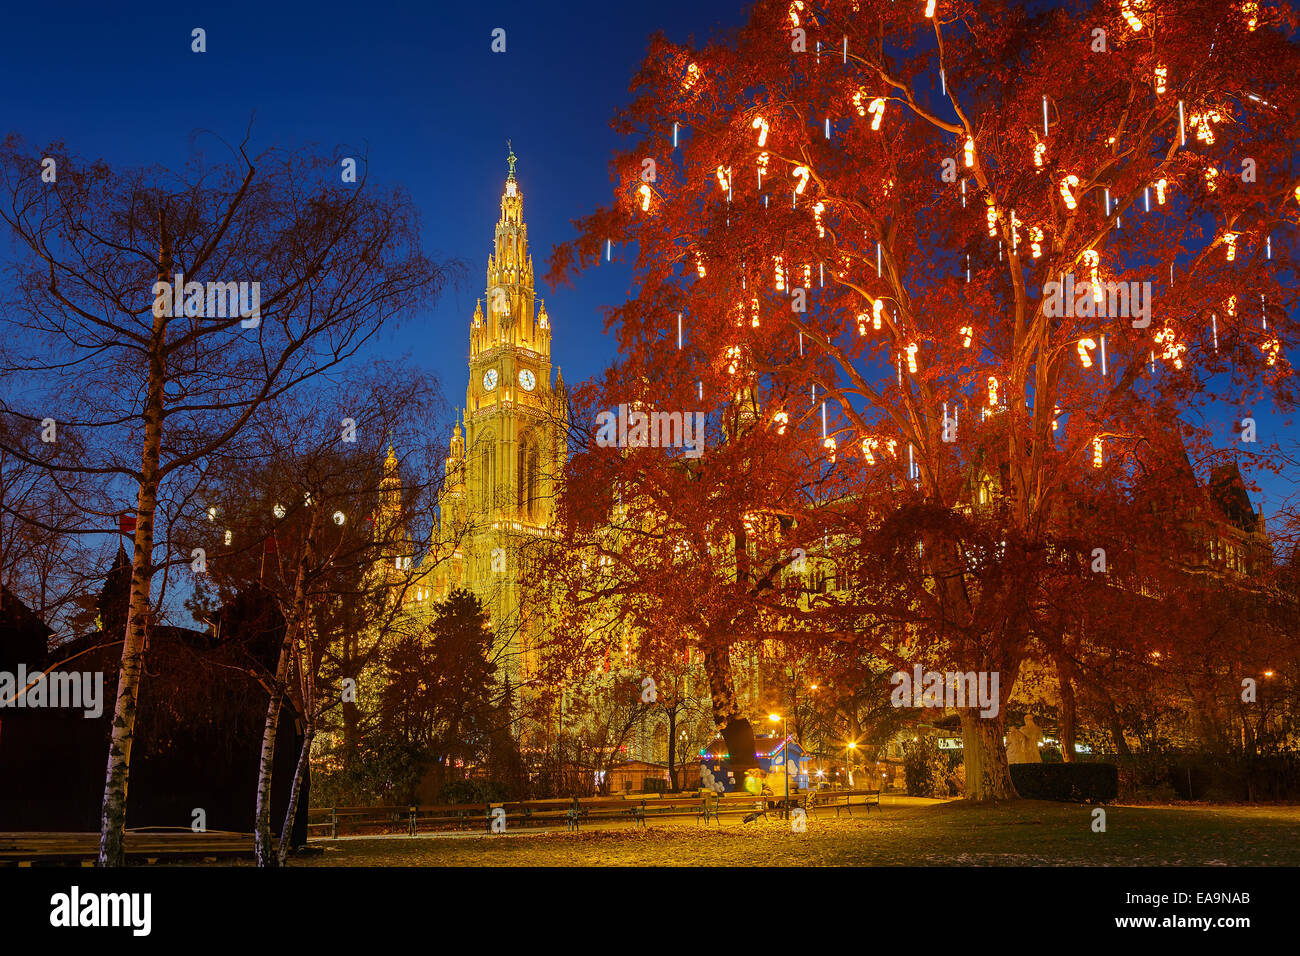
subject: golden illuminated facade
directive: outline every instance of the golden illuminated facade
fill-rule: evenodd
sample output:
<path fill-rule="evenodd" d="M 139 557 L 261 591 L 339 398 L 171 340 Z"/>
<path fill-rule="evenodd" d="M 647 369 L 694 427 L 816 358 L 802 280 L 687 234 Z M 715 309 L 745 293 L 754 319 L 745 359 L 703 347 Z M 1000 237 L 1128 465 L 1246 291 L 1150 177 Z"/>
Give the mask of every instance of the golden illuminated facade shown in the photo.
<path fill-rule="evenodd" d="M 567 398 L 561 373 L 551 363 L 552 326 L 544 303 L 535 296 L 534 273 L 522 208 L 523 195 L 515 175 L 516 158 L 512 151 L 491 254 L 487 261 L 485 296 L 477 302 L 469 330 L 469 377 L 462 423 L 456 425 L 446 462 L 446 479 L 439 498 L 439 519 L 430 551 L 420 563 L 429 569 L 418 595 L 425 600 L 441 601 L 453 586 L 462 586 L 477 594 L 490 614 L 497 638 L 507 646 L 501 661 L 504 674 L 516 686 L 527 680 L 539 620 L 522 606 L 519 587 L 521 546 L 548 527 L 553 518 L 557 484 L 566 460 Z"/>

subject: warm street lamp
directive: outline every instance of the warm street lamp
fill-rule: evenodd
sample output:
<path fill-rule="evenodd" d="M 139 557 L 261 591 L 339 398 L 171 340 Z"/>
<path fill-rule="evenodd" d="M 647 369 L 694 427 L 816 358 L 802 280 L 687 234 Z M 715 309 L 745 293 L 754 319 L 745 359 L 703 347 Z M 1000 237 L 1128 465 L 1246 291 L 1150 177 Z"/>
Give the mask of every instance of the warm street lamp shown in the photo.
<path fill-rule="evenodd" d="M 789 781 L 789 768 L 788 751 L 785 749 L 788 743 L 788 736 L 786 730 L 786 722 L 783 716 L 775 714 L 770 714 L 768 719 L 774 722 L 780 722 L 782 726 L 783 742 L 781 746 L 784 767 L 785 789 L 783 804 L 785 815 L 788 816 L 790 796 Z"/>
<path fill-rule="evenodd" d="M 851 752 L 856 749 L 856 741 L 849 741 L 846 747 L 846 787 L 852 788 L 851 764 Z"/>

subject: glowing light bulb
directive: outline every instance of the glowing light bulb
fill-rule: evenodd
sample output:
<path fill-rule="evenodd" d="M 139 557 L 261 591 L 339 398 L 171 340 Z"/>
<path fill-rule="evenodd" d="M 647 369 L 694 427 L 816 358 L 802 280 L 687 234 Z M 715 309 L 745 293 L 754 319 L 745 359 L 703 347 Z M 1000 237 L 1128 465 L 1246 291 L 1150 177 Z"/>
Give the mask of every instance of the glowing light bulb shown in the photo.
<path fill-rule="evenodd" d="M 724 167 L 720 165 L 717 167 L 716 176 L 722 192 L 728 192 L 731 188 L 730 184 L 731 178 L 731 167 Z"/>
<path fill-rule="evenodd" d="M 865 117 L 866 111 L 862 104 L 862 100 L 866 94 L 866 90 L 860 90 L 853 96 L 853 103 L 860 117 Z"/>
<path fill-rule="evenodd" d="M 867 111 L 873 114 L 873 120 L 871 126 L 872 131 L 879 130 L 885 110 L 885 99 L 877 97 L 871 103 Z"/>
<path fill-rule="evenodd" d="M 687 68 L 685 77 L 682 82 L 683 88 L 688 91 L 693 87 L 698 80 L 701 74 L 699 67 L 694 63 L 690 63 Z"/>
<path fill-rule="evenodd" d="M 1217 170 L 1213 168 L 1209 168 L 1205 171 L 1205 175 L 1207 191 L 1213 193 L 1216 189 L 1216 184 Z"/>
<path fill-rule="evenodd" d="M 1038 143 L 1035 147 L 1034 152 L 1034 163 L 1036 167 L 1042 167 L 1044 163 L 1044 157 L 1047 149 L 1046 145 L 1042 143 Z"/>
<path fill-rule="evenodd" d="M 1157 200 L 1159 205 L 1163 205 L 1165 201 L 1165 192 L 1167 185 L 1167 181 L 1164 179 L 1160 179 L 1155 184 L 1157 195 Z"/>
<path fill-rule="evenodd" d="M 867 438 L 862 441 L 862 448 L 864 457 L 868 465 L 874 466 L 875 460 L 872 450 L 877 447 L 877 439 L 873 438 Z"/>
<path fill-rule="evenodd" d="M 973 337 L 973 328 L 969 326 L 960 328 L 960 333 L 963 337 L 962 346 L 964 348 L 969 348 L 971 345 Z"/>
<path fill-rule="evenodd" d="M 1300 203 L 1300 186 L 1297 186 L 1294 191 L 1294 193 L 1297 203 Z"/>
<path fill-rule="evenodd" d="M 1097 346 L 1095 341 L 1090 338 L 1080 339 L 1077 345 L 1077 350 L 1081 363 L 1085 369 L 1092 367 L 1093 362 L 1090 354 L 1090 350 L 1095 350 Z"/>
<path fill-rule="evenodd" d="M 1143 28 L 1143 24 L 1131 7 L 1129 0 L 1122 0 L 1121 5 L 1121 11 L 1132 31 L 1136 33 L 1140 32 Z"/>
<path fill-rule="evenodd" d="M 785 277 L 783 265 L 783 256 L 774 256 L 775 280 L 775 286 L 777 291 L 784 291 L 785 287 Z"/>
<path fill-rule="evenodd" d="M 785 434 L 789 419 L 788 413 L 784 411 L 780 411 L 775 414 L 773 420 L 777 425 L 777 434 L 781 436 Z"/>
<path fill-rule="evenodd" d="M 1236 253 L 1236 247 L 1237 233 L 1227 233 L 1224 238 L 1227 246 L 1227 253 L 1226 258 L 1229 262 L 1234 261 Z"/>
<path fill-rule="evenodd" d="M 1059 403 L 1054 405 L 1052 424 L 1052 430 L 1057 431 L 1059 427 L 1057 416 L 1059 416 L 1061 410 Z"/>
<path fill-rule="evenodd" d="M 1253 0 L 1248 0 L 1243 4 L 1242 11 L 1247 20 L 1248 33 L 1256 31 L 1258 20 L 1258 3 Z"/>
<path fill-rule="evenodd" d="M 1161 95 L 1166 92 L 1167 72 L 1167 68 L 1162 65 L 1158 65 L 1155 69 L 1155 85 L 1157 94 Z"/>
<path fill-rule="evenodd" d="M 1186 345 L 1177 342 L 1174 330 L 1170 327 L 1165 327 L 1155 335 L 1155 341 L 1162 346 L 1161 358 L 1167 361 L 1173 361 L 1175 368 L 1181 370 L 1183 366 L 1182 355 L 1186 350 Z"/>
<path fill-rule="evenodd" d="M 1069 210 L 1073 210 L 1077 207 L 1077 202 L 1070 189 L 1079 186 L 1079 180 L 1077 176 L 1072 175 L 1068 175 L 1062 179 L 1060 186 L 1060 192 Z"/>
<path fill-rule="evenodd" d="M 998 233 L 997 230 L 997 224 L 998 214 L 995 206 L 990 205 L 986 211 L 986 219 L 988 230 L 990 237 L 996 237 Z"/>
<path fill-rule="evenodd" d="M 856 318 L 857 324 L 857 328 L 859 336 L 865 336 L 867 332 L 867 317 L 866 313 L 859 313 Z"/>
<path fill-rule="evenodd" d="M 821 218 L 824 208 L 824 203 L 818 202 L 813 210 L 815 223 L 817 227 L 819 238 L 824 238 L 825 234 L 825 229 L 822 223 Z"/>
<path fill-rule="evenodd" d="M 928 18 L 933 18 L 935 14 L 936 0 L 927 0 L 927 5 L 925 9 L 925 16 Z"/>
<path fill-rule="evenodd" d="M 1227 303 L 1227 313 L 1229 317 L 1236 317 L 1236 310 L 1237 296 L 1235 295 L 1231 295 Z"/>
<path fill-rule="evenodd" d="M 906 348 L 908 368 L 909 373 L 914 374 L 917 372 L 916 354 L 918 349 L 917 344 L 911 343 Z"/>
<path fill-rule="evenodd" d="M 793 27 L 798 27 L 801 23 L 797 12 L 803 10 L 805 6 L 802 0 L 793 0 L 789 8 L 789 17 Z"/>
<path fill-rule="evenodd" d="M 764 152 L 759 155 L 757 162 L 757 166 L 760 176 L 766 173 L 770 157 L 770 153 Z"/>
<path fill-rule="evenodd" d="M 880 330 L 882 326 L 883 300 L 877 299 L 873 304 L 873 326 L 875 330 Z"/>
<path fill-rule="evenodd" d="M 1100 438 L 1094 438 L 1093 443 L 1093 467 L 1099 469 L 1103 466 L 1103 460 L 1102 443 Z"/>
<path fill-rule="evenodd" d="M 974 163 L 974 143 L 973 138 L 968 137 L 964 146 L 964 158 L 966 167 L 972 167 Z"/>
<path fill-rule="evenodd" d="M 755 296 L 751 301 L 751 327 L 756 328 L 760 327 L 759 310 L 759 299 Z"/>
<path fill-rule="evenodd" d="M 766 120 L 760 116 L 756 116 L 751 124 L 751 128 L 759 130 L 757 146 L 761 147 L 765 147 L 769 130 L 769 125 Z"/>
<path fill-rule="evenodd" d="M 648 211 L 650 206 L 651 192 L 649 185 L 643 182 L 638 191 L 641 197 L 641 207 L 642 211 Z"/>
<path fill-rule="evenodd" d="M 1266 358 L 1267 365 L 1274 366 L 1280 351 L 1280 342 L 1275 338 L 1271 338 L 1261 343 L 1260 347 Z"/>
<path fill-rule="evenodd" d="M 811 269 L 810 264 L 805 264 L 803 268 L 803 272 L 804 288 L 811 288 Z"/>
<path fill-rule="evenodd" d="M 993 376 L 989 376 L 987 380 L 988 398 L 988 403 L 990 407 L 997 407 L 998 403 L 998 392 L 999 384 L 997 378 Z"/>
<path fill-rule="evenodd" d="M 706 268 L 698 252 L 695 252 L 694 255 L 697 271 L 699 278 L 705 278 L 707 274 Z"/>
<path fill-rule="evenodd" d="M 1084 251 L 1082 256 L 1085 266 L 1090 269 L 1090 284 L 1095 302 L 1100 303 L 1103 297 L 1103 292 L 1099 276 L 1099 253 L 1095 250 L 1089 249 Z"/>
<path fill-rule="evenodd" d="M 799 183 L 796 187 L 795 194 L 803 194 L 807 184 L 810 174 L 809 168 L 803 165 L 795 167 L 791 174 L 796 178 L 799 179 Z"/>
<path fill-rule="evenodd" d="M 1041 244 L 1044 237 L 1043 230 L 1038 227 L 1030 227 L 1031 251 L 1034 259 L 1041 257 Z"/>
<path fill-rule="evenodd" d="M 728 347 L 726 354 L 729 361 L 727 371 L 729 375 L 735 375 L 740 359 L 741 351 L 738 346 Z"/>
<path fill-rule="evenodd" d="M 827 451 L 829 462 L 834 463 L 836 459 L 836 443 L 835 439 L 831 437 L 828 437 L 823 440 L 823 446 Z"/>

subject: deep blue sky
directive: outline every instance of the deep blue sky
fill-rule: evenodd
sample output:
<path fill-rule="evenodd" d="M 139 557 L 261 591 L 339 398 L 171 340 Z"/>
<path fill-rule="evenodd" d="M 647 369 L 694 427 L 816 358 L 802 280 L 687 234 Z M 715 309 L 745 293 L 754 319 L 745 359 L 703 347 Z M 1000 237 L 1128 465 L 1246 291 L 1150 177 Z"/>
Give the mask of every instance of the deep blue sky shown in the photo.
<path fill-rule="evenodd" d="M 483 295 L 484 273 L 506 173 L 506 139 L 512 139 L 539 284 L 555 329 L 554 354 L 570 384 L 593 375 L 614 355 L 613 341 L 603 336 L 599 307 L 624 298 L 631 270 L 616 263 L 593 271 L 554 293 L 540 281 L 551 246 L 573 235 L 570 221 L 610 199 L 607 161 L 618 142 L 608 125 L 645 53 L 648 35 L 661 28 L 680 41 L 741 22 L 743 5 L 719 0 L 658 0 L 651 4 L 565 0 L 561 2 L 391 3 L 104 3 L 98 0 L 49 6 L 7 3 L 0 35 L 0 135 L 17 131 L 32 145 L 63 139 L 72 154 L 122 167 L 157 163 L 179 169 L 190 154 L 192 133 L 207 129 L 236 144 L 255 112 L 252 149 L 317 143 L 330 156 L 339 145 L 368 150 L 371 177 L 408 187 L 423 216 L 423 244 L 432 257 L 460 257 L 469 265 L 465 283 L 379 345 L 384 357 L 405 356 L 437 375 L 452 406 L 464 403 L 469 324 L 475 298 Z M 207 53 L 191 53 L 191 29 L 206 29 Z M 506 53 L 491 53 L 491 32 L 506 29 Z M 216 161 L 222 147 L 209 137 L 200 146 Z"/>
<path fill-rule="evenodd" d="M 56 6 L 8 3 L 0 33 L 0 135 L 16 131 L 33 145 L 62 139 L 73 154 L 119 167 L 156 164 L 179 169 L 191 153 L 194 132 L 204 129 L 237 143 L 254 113 L 252 149 L 313 143 L 332 156 L 340 145 L 368 153 L 372 178 L 408 187 L 421 211 L 424 247 L 434 257 L 459 257 L 469 266 L 465 281 L 427 312 L 378 343 L 376 353 L 387 358 L 406 357 L 437 376 L 453 408 L 463 403 L 472 302 L 483 293 L 485 265 L 505 174 L 506 138 L 513 140 L 536 268 L 542 274 L 552 244 L 572 235 L 570 221 L 610 198 L 607 162 L 618 141 L 608 124 L 644 54 L 649 33 L 662 28 L 673 39 L 699 38 L 741 23 L 747 2 L 704 0 L 419 3 L 139 2 L 120 4 L 81 1 Z M 602 334 L 600 306 L 623 300 L 631 271 L 615 262 L 579 276 L 576 287 L 552 291 L 539 281 L 555 330 L 554 355 L 570 384 L 591 377 L 614 355 L 613 341 Z M 1255 408 L 1262 443 L 1293 430 L 1270 408 Z M 1264 511 L 1271 514 L 1290 487 L 1268 479 Z M 507 52 L 491 53 L 491 32 L 499 26 L 507 31 Z M 191 29 L 207 30 L 207 53 L 191 53 Z M 215 158 L 221 146 L 208 138 L 201 147 Z"/>

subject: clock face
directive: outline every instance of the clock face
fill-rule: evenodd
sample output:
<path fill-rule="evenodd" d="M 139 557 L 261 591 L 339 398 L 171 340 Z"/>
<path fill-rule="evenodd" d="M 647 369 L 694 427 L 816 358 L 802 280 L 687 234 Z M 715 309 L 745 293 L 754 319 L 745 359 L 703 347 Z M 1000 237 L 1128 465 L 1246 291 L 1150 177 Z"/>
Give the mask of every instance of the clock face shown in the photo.
<path fill-rule="evenodd" d="M 519 372 L 519 383 L 522 388 L 527 391 L 532 391 L 536 385 L 536 380 L 533 372 L 529 370 L 525 369 Z"/>
<path fill-rule="evenodd" d="M 483 375 L 483 386 L 486 391 L 491 391 L 495 389 L 499 375 L 495 369 L 490 369 Z"/>

